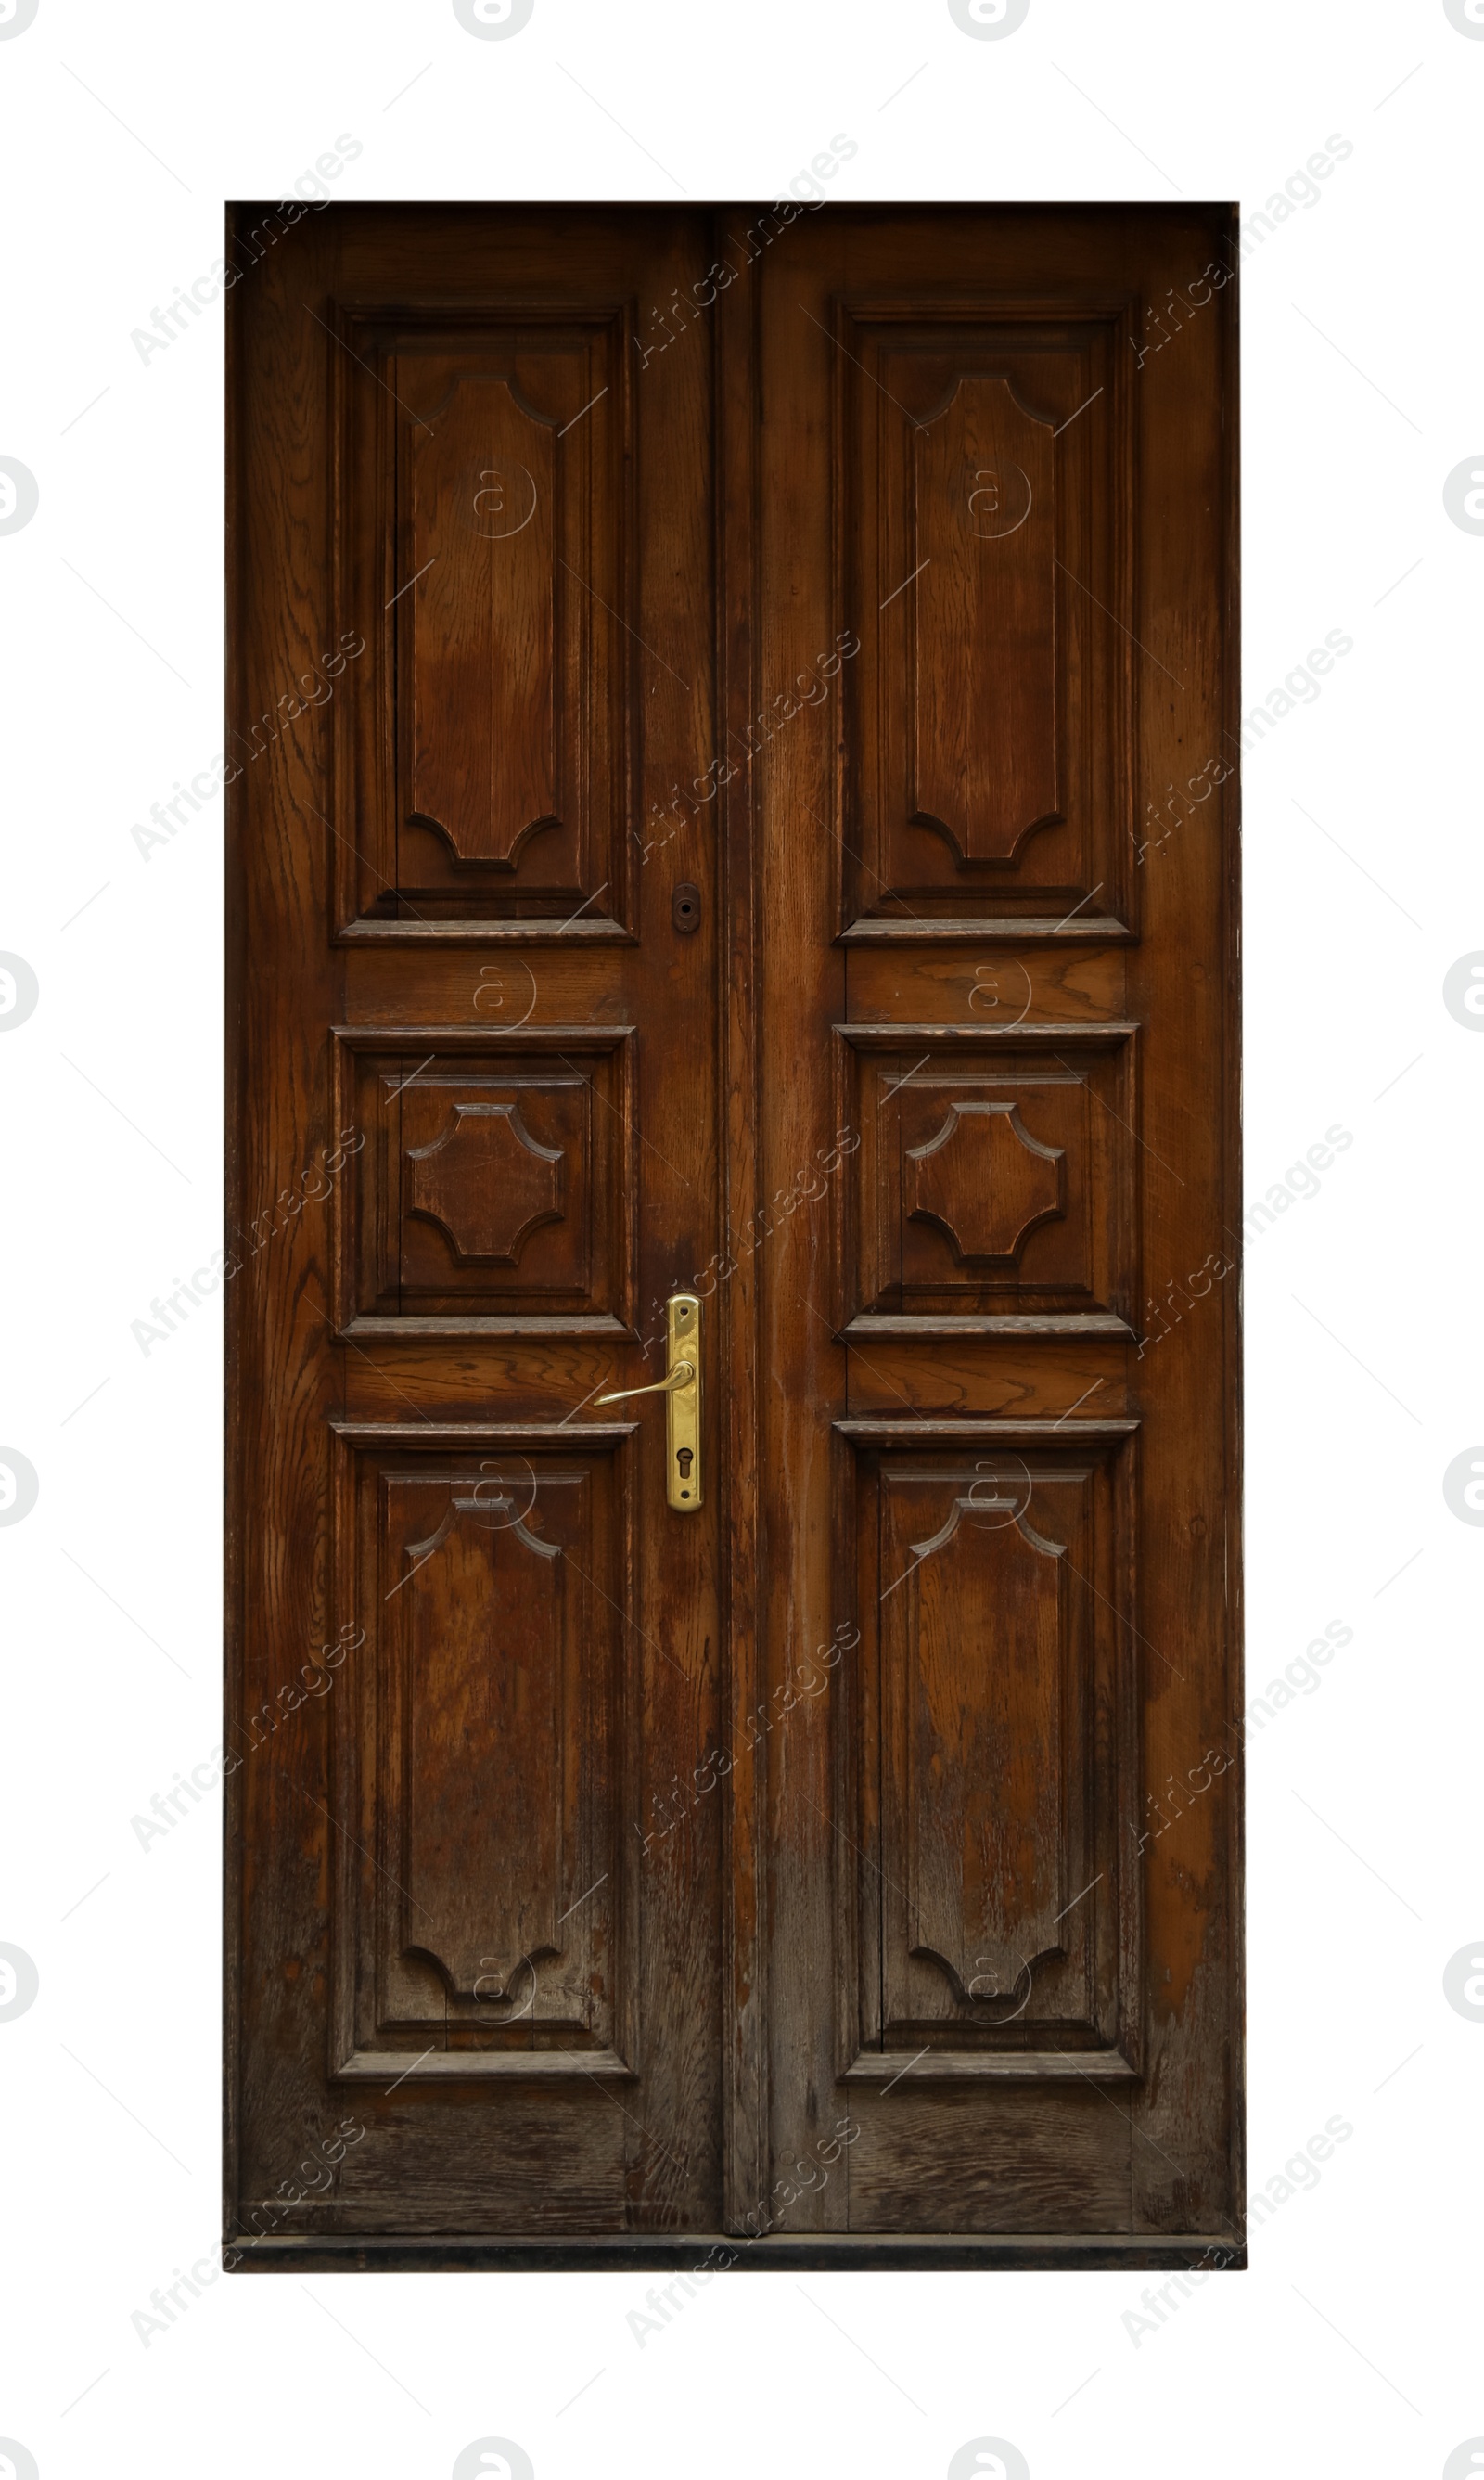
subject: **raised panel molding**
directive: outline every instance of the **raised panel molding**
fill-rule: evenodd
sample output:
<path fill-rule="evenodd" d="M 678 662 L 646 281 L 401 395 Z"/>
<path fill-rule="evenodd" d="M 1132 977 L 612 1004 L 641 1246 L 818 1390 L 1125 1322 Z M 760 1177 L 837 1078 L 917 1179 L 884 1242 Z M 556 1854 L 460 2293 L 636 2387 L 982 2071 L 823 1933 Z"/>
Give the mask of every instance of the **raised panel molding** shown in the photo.
<path fill-rule="evenodd" d="M 933 2079 L 1136 2078 L 1140 2066 L 1139 1679 L 1134 1573 L 1134 1420 L 836 1422 L 839 1622 L 859 1632 L 833 1708 L 837 1812 L 849 1821 L 837 1847 L 839 2073 L 856 2080 L 885 2081 L 910 2068 Z"/>
<path fill-rule="evenodd" d="M 404 622 L 411 744 L 407 759 L 407 818 L 442 835 L 457 866 L 515 872 L 525 840 L 541 830 L 559 827 L 556 655 L 562 641 L 564 612 L 557 552 L 561 453 L 556 422 L 525 403 L 508 375 L 458 374 L 429 423 L 410 422 L 402 441 L 406 467 L 408 577 L 420 580 L 421 590 L 409 589 Z"/>
<path fill-rule="evenodd" d="M 1125 1020 L 1055 1024 L 845 1023 L 834 1026 L 836 1125 L 858 1131 L 859 1141 L 834 1192 L 835 1330 L 849 1336 L 1065 1333 L 1128 1337 L 1139 1294 L 1136 1209 L 1136 1025 Z"/>
<path fill-rule="evenodd" d="M 1062 1951 L 1056 1929 L 1071 1889 L 1063 1883 L 1069 1841 L 1062 1664 L 1067 1626 L 1061 1571 L 1037 1569 L 1036 1561 L 1064 1562 L 1068 1547 L 1036 1532 L 1004 1481 L 983 1476 L 952 1500 L 944 1522 L 925 1540 L 905 1542 L 902 1516 L 910 1530 L 913 1510 L 883 1499 L 883 1547 L 906 1552 L 905 1579 L 922 1582 L 907 1626 L 902 1673 L 894 1680 L 905 1760 L 895 1829 L 906 1870 L 908 1950 L 940 1969 L 958 2005 L 1012 2019 L 1022 1996 L 1021 1979 Z M 973 1628 L 993 1646 L 977 1696 L 965 1696 L 959 1640 Z M 965 1524 L 982 1541 L 959 1537 Z"/>
<path fill-rule="evenodd" d="M 333 1033 L 334 1123 L 360 1140 L 336 1185 L 332 1213 L 338 1321 L 342 1333 L 618 1338 L 632 1332 L 636 1128 L 632 1027 L 590 1024 L 494 1028 L 436 1024 L 340 1026 Z"/>
<path fill-rule="evenodd" d="M 837 603 L 841 625 L 858 629 L 861 651 L 845 672 L 845 729 L 833 797 L 841 871 L 840 933 L 847 940 L 923 942 L 957 936 L 1125 939 L 1136 933 L 1133 752 L 1137 745 L 1133 538 L 1137 489 L 1126 299 L 1088 296 L 1055 299 L 847 297 L 834 302 Z"/>
<path fill-rule="evenodd" d="M 402 1953 L 430 1961 L 455 1998 L 519 2003 L 518 1976 L 541 1976 L 564 1952 L 557 1923 L 566 1876 L 565 1831 L 571 1788 L 565 1777 L 568 1681 L 570 1550 L 592 1528 L 586 1509 L 562 1507 L 566 1539 L 545 1539 L 528 1530 L 521 1508 L 525 1491 L 405 1481 L 385 1475 L 389 1596 L 407 1596 L 393 1617 L 400 1659 L 389 1766 L 406 1784 L 400 1852 Z M 531 1495 L 554 1501 L 580 1496 L 586 1476 L 563 1472 Z M 421 1506 L 444 1494 L 448 1501 L 432 1534 L 415 1538 Z M 481 1844 L 491 1852 L 488 1870 L 477 1866 Z"/>
<path fill-rule="evenodd" d="M 565 1150 L 536 1143 L 521 1117 L 518 1102 L 455 1103 L 450 1118 L 432 1143 L 404 1149 L 411 1175 L 409 1211 L 434 1222 L 446 1234 L 459 1263 L 517 1267 L 525 1239 L 543 1224 L 563 1220 Z"/>
<path fill-rule="evenodd" d="M 944 406 L 911 430 L 910 566 L 914 581 L 906 597 L 912 732 L 908 813 L 912 825 L 933 828 L 946 840 L 958 864 L 1013 861 L 1031 834 L 1060 817 L 1056 605 L 1056 471 L 1053 423 L 1021 404 L 1007 379 L 959 376 Z"/>
<path fill-rule="evenodd" d="M 367 650 L 339 679 L 335 700 L 332 864 L 338 935 L 346 941 L 414 943 L 478 932 L 491 939 L 627 940 L 636 753 L 625 720 L 640 622 L 635 604 L 631 305 L 532 300 L 501 310 L 417 310 L 396 305 L 336 304 L 336 426 L 341 498 L 336 541 L 335 607 L 361 629 Z"/>
<path fill-rule="evenodd" d="M 1046 1222 L 1064 1218 L 1064 1149 L 1044 1145 L 1025 1128 L 1018 1102 L 952 1100 L 940 1130 L 924 1144 L 902 1149 L 904 1215 L 935 1225 L 947 1237 L 957 1265 L 977 1268 L 1014 1267 L 1031 1233 Z"/>
<path fill-rule="evenodd" d="M 535 1426 L 335 1423 L 331 1424 L 338 1618 L 352 1641 L 332 1711 L 340 1863 L 332 1931 L 336 2075 L 345 2078 L 632 2075 L 631 1854 L 637 1844 L 633 1694 L 629 1684 L 632 1515 L 623 1453 L 635 1424 Z"/>

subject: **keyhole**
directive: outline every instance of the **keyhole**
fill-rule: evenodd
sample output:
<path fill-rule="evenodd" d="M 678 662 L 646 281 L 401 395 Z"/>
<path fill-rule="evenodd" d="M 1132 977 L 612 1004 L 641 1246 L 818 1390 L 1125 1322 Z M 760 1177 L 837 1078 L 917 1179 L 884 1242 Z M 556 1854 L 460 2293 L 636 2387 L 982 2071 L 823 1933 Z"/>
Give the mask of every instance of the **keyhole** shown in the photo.
<path fill-rule="evenodd" d="M 672 899 L 672 915 L 675 928 L 683 934 L 695 933 L 701 925 L 702 908 L 700 890 L 694 883 L 682 882 L 674 888 Z"/>
<path fill-rule="evenodd" d="M 678 1460 L 682 1480 L 689 1480 L 694 1452 L 688 1448 L 682 1448 L 678 1451 Z"/>

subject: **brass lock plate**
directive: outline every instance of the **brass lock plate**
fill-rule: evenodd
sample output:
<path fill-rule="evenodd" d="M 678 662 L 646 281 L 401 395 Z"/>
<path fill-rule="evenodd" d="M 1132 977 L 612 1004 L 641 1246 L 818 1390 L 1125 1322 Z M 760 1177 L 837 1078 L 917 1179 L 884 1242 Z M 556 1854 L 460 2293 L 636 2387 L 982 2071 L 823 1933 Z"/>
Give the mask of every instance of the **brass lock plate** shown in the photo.
<path fill-rule="evenodd" d="M 667 1502 L 673 1511 L 698 1511 L 703 1502 L 701 1340 L 701 1301 L 694 1294 L 677 1293 L 667 1303 L 667 1372 L 688 1362 L 693 1377 L 667 1394 Z"/>

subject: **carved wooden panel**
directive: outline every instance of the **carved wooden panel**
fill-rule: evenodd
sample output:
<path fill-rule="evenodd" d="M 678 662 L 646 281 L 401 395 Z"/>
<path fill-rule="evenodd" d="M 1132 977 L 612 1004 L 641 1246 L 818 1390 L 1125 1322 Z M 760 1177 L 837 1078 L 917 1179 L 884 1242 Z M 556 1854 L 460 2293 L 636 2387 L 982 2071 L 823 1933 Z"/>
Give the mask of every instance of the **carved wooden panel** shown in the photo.
<path fill-rule="evenodd" d="M 1134 1027 L 1082 1023 L 989 1029 L 938 1024 L 836 1026 L 838 1120 L 860 1134 L 836 1196 L 837 1324 L 850 1330 L 959 1334 L 968 1330 L 1126 1332 L 1139 1296 L 1134 1249 Z"/>
<path fill-rule="evenodd" d="M 508 2074 L 536 2056 L 543 2072 L 625 2068 L 627 1968 L 623 1955 L 623 1824 L 633 1806 L 622 1732 L 626 1545 L 618 1454 L 632 1427 L 479 1431 L 412 1426 L 401 1432 L 338 1424 L 336 1510 L 345 1620 L 353 1638 L 335 1712 L 344 1862 L 334 1945 L 340 2073 L 391 2073 L 433 2046 L 419 2073 Z"/>
<path fill-rule="evenodd" d="M 1133 683 L 1128 655 L 1133 616 L 1128 537 L 1134 492 L 1120 302 L 912 304 L 885 299 L 836 304 L 840 611 L 860 633 L 860 656 L 846 669 L 846 742 L 838 786 L 846 935 L 921 937 L 926 922 L 1011 917 L 1049 933 L 1077 907 L 1113 936 L 1131 925 Z"/>
<path fill-rule="evenodd" d="M 363 1140 L 340 1184 L 337 1255 L 341 1323 L 372 1330 L 417 1321 L 422 1332 L 622 1334 L 630 1321 L 634 1141 L 629 1028 L 588 1026 L 492 1032 L 465 1027 L 342 1028 L 336 1037 L 338 1126 L 353 1125 Z"/>
<path fill-rule="evenodd" d="M 934 419 L 908 430 L 912 468 L 907 516 L 912 585 L 907 605 L 910 725 L 908 819 L 937 830 L 959 864 L 1011 862 L 1035 830 L 1059 819 L 1056 607 L 1056 462 L 1053 423 L 1020 403 L 1005 378 L 962 375 Z"/>
<path fill-rule="evenodd" d="M 407 421 L 400 431 L 407 577 L 419 579 L 398 620 L 399 675 L 406 684 L 405 814 L 442 836 L 456 867 L 480 864 L 514 874 L 527 839 L 562 828 L 556 738 L 558 660 L 571 623 L 557 560 L 558 468 L 557 423 L 530 406 L 505 374 L 451 369 L 435 422 Z"/>
<path fill-rule="evenodd" d="M 624 716 L 634 626 L 627 483 L 631 448 L 626 313 L 597 307 L 588 315 L 535 303 L 510 315 L 343 312 L 344 367 L 338 370 L 344 486 L 337 591 L 341 607 L 359 619 L 369 649 L 339 685 L 336 781 L 339 920 L 366 936 L 376 921 L 536 923 L 583 940 L 624 934 L 633 760 Z"/>
<path fill-rule="evenodd" d="M 946 1113 L 938 1131 L 921 1144 L 903 1147 L 903 1219 L 935 1225 L 946 1236 L 957 1265 L 983 1269 L 1016 1267 L 1028 1236 L 1045 1223 L 1065 1218 L 1064 1149 L 1044 1144 L 1026 1129 L 1017 1101 L 946 1098 Z"/>
<path fill-rule="evenodd" d="M 437 1136 L 422 1146 L 402 1141 L 407 1174 L 407 1215 L 423 1217 L 443 1231 L 457 1263 L 518 1267 L 525 1239 L 543 1224 L 563 1222 L 566 1151 L 562 1147 L 543 1145 L 531 1135 L 515 1099 L 480 1103 L 455 1099 Z"/>
<path fill-rule="evenodd" d="M 879 2080 L 922 2051 L 928 2075 L 1099 2070 L 1127 2075 L 1137 2066 L 1138 1729 L 1131 1477 L 1133 1423 L 844 1423 L 843 1616 L 860 1635 L 837 1717 L 841 1791 L 857 1824 L 843 1879 L 842 1953 L 847 1963 L 843 2027 L 850 2073 Z"/>

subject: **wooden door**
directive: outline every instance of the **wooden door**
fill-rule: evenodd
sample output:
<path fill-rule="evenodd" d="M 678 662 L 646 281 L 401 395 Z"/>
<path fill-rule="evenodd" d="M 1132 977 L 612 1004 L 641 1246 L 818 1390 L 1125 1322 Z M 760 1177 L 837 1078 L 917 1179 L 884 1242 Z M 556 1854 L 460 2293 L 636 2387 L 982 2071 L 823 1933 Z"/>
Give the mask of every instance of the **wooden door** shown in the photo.
<path fill-rule="evenodd" d="M 236 211 L 231 377 L 232 674 L 228 2242 L 242 2265 L 1240 2262 L 1234 600 L 1235 320 L 1226 210 L 826 210 L 369 208 L 307 214 L 264 250 L 262 213 Z M 603 1402 L 665 1377 L 667 1307 L 688 1297 L 702 1393 L 695 1504 L 677 1494 L 664 1395 Z"/>

